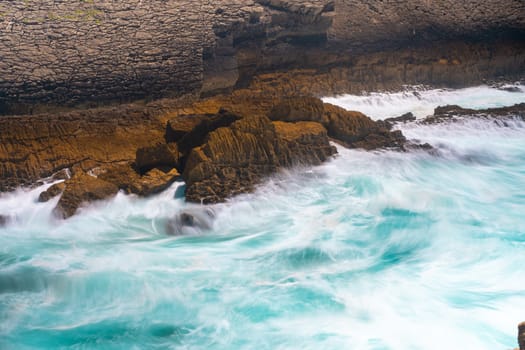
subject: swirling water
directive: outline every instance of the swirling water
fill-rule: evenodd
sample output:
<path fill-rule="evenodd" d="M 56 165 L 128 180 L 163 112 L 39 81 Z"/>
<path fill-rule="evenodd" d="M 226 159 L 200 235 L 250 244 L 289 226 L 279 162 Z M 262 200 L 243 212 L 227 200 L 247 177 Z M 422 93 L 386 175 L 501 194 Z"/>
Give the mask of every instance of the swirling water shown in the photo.
<path fill-rule="evenodd" d="M 173 348 L 190 349 L 509 349 L 516 346 L 516 326 L 525 316 L 525 123 L 517 121 L 502 125 L 489 121 L 469 121 L 433 126 L 401 125 L 405 135 L 438 146 L 441 156 L 424 153 L 368 152 L 339 148 L 340 156 L 320 167 L 293 170 L 272 178 L 255 193 L 216 207 L 217 217 L 212 230 L 175 237 L 165 235 L 165 220 L 183 208 L 191 207 L 180 198 L 181 182 L 154 198 L 140 199 L 119 194 L 115 199 L 86 208 L 80 215 L 61 223 L 52 219 L 51 211 L 57 200 L 44 204 L 35 203 L 41 188 L 9 194 L 0 198 L 0 213 L 12 215 L 12 222 L 0 231 L 0 349 L 156 349 Z M 525 94 L 511 93 L 498 97 L 501 105 L 525 101 Z M 377 105 L 377 118 L 386 112 Z M 399 97 L 404 109 L 409 103 Z"/>

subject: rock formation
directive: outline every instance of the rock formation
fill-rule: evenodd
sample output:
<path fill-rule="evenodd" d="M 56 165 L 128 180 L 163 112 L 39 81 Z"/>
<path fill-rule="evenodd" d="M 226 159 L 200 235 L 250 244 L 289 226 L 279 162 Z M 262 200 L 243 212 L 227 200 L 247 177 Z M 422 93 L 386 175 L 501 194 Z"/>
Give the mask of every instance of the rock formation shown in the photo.
<path fill-rule="evenodd" d="M 323 89 L 313 88 L 317 93 L 342 92 L 351 89 L 361 91 L 363 87 L 379 88 L 409 83 L 442 84 L 464 84 L 521 72 L 525 66 L 523 41 L 525 26 L 523 1 L 507 0 L 470 0 L 459 2 L 451 0 L 437 2 L 364 0 L 227 0 L 212 1 L 164 0 L 118 2 L 109 0 L 56 2 L 51 0 L 15 0 L 0 2 L 0 111 L 10 114 L 43 111 L 65 106 L 99 105 L 103 103 L 186 95 L 208 96 L 248 86 L 255 77 L 262 74 L 308 69 L 329 79 L 322 79 Z"/>
<path fill-rule="evenodd" d="M 488 118 L 493 119 L 497 118 L 498 121 L 504 123 L 509 120 L 516 119 L 523 121 L 525 121 L 525 102 L 508 107 L 493 108 L 478 110 L 469 109 L 454 105 L 441 106 L 436 108 L 433 115 L 427 117 L 421 121 L 421 123 L 428 124 L 433 124 L 445 122 L 452 122 L 461 120 L 465 118 Z"/>

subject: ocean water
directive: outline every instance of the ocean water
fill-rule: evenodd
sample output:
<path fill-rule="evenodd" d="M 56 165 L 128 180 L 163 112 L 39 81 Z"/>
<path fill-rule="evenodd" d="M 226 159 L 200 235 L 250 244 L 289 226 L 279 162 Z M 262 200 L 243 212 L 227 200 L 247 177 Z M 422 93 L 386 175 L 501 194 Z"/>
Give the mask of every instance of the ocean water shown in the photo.
<path fill-rule="evenodd" d="M 182 209 L 202 210 L 199 206 L 185 204 L 180 195 L 183 183 L 175 183 L 168 191 L 147 200 L 119 194 L 115 199 L 83 209 L 79 215 L 62 223 L 53 219 L 50 212 L 57 200 L 44 204 L 35 203 L 41 188 L 0 196 L 0 213 L 11 215 L 11 223 L 0 231 L 0 349 L 418 349 L 510 349 L 516 347 L 517 324 L 525 319 L 525 123 L 516 121 L 504 125 L 485 120 L 426 126 L 407 124 L 399 126 L 408 137 L 431 143 L 439 149 L 439 156 L 424 153 L 368 152 L 339 148 L 340 155 L 320 167 L 294 169 L 271 178 L 255 192 L 215 207 L 216 218 L 210 231 L 188 230 L 181 236 L 166 236 L 166 221 Z M 346 96 L 331 101 L 347 107 L 368 106 L 367 113 L 376 118 L 433 107 L 434 101 L 457 103 L 465 101 L 465 106 L 507 105 L 525 101 L 525 95 L 481 87 L 457 91 L 422 91 L 423 100 L 396 94 L 383 94 L 384 105 L 376 94 L 367 98 Z"/>

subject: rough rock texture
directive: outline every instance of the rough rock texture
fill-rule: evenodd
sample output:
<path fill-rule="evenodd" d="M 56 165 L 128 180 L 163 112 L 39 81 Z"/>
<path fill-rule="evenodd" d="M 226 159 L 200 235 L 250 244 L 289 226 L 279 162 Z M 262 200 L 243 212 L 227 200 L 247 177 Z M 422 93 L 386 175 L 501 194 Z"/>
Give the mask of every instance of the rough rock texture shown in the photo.
<path fill-rule="evenodd" d="M 520 347 L 520 350 L 525 350 L 525 322 L 522 322 L 518 327 L 518 343 Z"/>
<path fill-rule="evenodd" d="M 443 50 L 433 57 L 432 68 L 418 73 L 417 65 L 406 70 L 401 66 L 413 64 L 405 58 L 393 68 L 369 72 L 354 68 L 361 54 L 390 47 L 394 50 L 415 44 L 434 48 L 437 42 L 457 40 L 484 41 L 493 38 L 499 42 L 517 39 L 519 44 L 511 44 L 511 53 L 487 60 L 496 61 L 484 68 L 489 74 L 484 79 L 523 71 L 524 2 L 513 0 L 422 1 L 374 0 L 229 0 L 207 1 L 170 0 L 132 1 L 92 0 L 53 1 L 13 0 L 0 2 L 0 108 L 5 114 L 38 111 L 55 106 L 89 104 L 188 94 L 207 95 L 230 91 L 233 87 L 247 86 L 255 75 L 280 70 L 312 68 L 319 72 L 330 70 L 337 66 L 343 69 L 331 73 L 353 77 L 360 76 L 367 82 L 389 80 L 390 75 L 407 74 L 407 81 L 413 76 L 432 78 L 419 83 L 429 83 L 447 79 L 449 73 L 439 79 L 439 72 L 455 71 L 452 66 L 464 65 L 465 60 L 450 55 L 450 50 Z M 462 66 L 464 72 L 472 69 L 465 79 L 473 79 L 478 69 Z M 390 54 L 379 57 L 388 64 Z M 470 50 L 462 50 L 468 56 Z"/>
<path fill-rule="evenodd" d="M 140 173 L 145 173 L 155 168 L 162 168 L 171 169 L 179 166 L 179 153 L 177 144 L 173 143 L 169 144 L 163 143 L 157 143 L 156 145 L 139 148 L 136 152 L 136 158 L 135 165 Z"/>
<path fill-rule="evenodd" d="M 87 170 L 101 164 L 135 159 L 136 150 L 140 147 L 154 144 L 164 137 L 165 125 L 143 107 L 133 106 L 122 106 L 108 109 L 77 111 L 58 114 L 46 114 L 34 116 L 4 117 L 0 119 L 0 191 L 5 191 L 20 185 L 29 185 L 62 169 L 76 166 Z"/>
<path fill-rule="evenodd" d="M 86 174 L 81 173 L 66 181 L 66 188 L 63 193 L 54 210 L 55 215 L 60 218 L 68 218 L 74 215 L 81 206 L 86 203 L 109 198 L 115 195 L 118 191 L 118 186 Z"/>
<path fill-rule="evenodd" d="M 202 146 L 194 148 L 190 153 L 183 176 L 186 181 L 186 200 L 204 203 L 213 203 L 223 201 L 227 198 L 237 194 L 251 191 L 260 182 L 262 178 L 271 174 L 283 167 L 301 164 L 307 165 L 320 163 L 336 152 L 329 144 L 326 130 L 319 124 L 314 122 L 295 124 L 279 122 L 273 123 L 266 117 L 246 117 L 235 122 L 231 126 L 219 128 L 208 135 L 205 142 Z"/>

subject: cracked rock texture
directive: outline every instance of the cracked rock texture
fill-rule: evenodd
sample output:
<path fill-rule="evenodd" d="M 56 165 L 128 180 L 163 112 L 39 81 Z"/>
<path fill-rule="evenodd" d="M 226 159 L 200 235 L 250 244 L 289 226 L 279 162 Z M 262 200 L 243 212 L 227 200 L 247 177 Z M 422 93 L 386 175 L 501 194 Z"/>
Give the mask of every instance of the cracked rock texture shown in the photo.
<path fill-rule="evenodd" d="M 207 96 L 248 85 L 255 75 L 280 70 L 310 67 L 321 69 L 339 66 L 352 67 L 355 56 L 359 53 L 416 44 L 427 45 L 440 40 L 478 40 L 519 38 L 524 32 L 525 2 L 514 0 L 417 1 L 381 0 L 216 0 L 149 0 L 114 1 L 110 0 L 12 0 L 0 2 L 0 112 L 10 114 L 35 112 L 58 106 L 91 106 L 100 104 L 189 94 Z"/>

